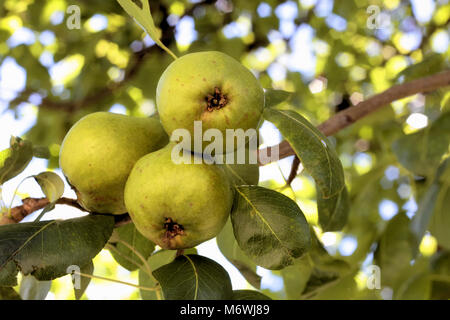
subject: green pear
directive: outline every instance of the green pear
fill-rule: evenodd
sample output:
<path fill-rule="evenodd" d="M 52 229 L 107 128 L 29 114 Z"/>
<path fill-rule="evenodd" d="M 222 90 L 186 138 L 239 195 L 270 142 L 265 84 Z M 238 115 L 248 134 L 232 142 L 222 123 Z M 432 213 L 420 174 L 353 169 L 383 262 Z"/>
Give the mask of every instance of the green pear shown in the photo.
<path fill-rule="evenodd" d="M 138 231 L 164 249 L 181 249 L 193 247 L 216 236 L 224 226 L 231 210 L 233 199 L 233 193 L 225 172 L 217 164 L 195 163 L 197 156 L 186 153 L 179 154 L 174 147 L 175 143 L 169 143 L 166 147 L 145 156 L 137 161 L 131 172 L 125 187 L 125 204 L 131 217 Z"/>
<path fill-rule="evenodd" d="M 88 211 L 102 213 L 121 214 L 126 212 L 123 196 L 126 181 L 136 161 L 144 155 L 161 148 L 168 143 L 168 137 L 158 120 L 153 118 L 142 118 L 104 112 L 97 112 L 85 116 L 75 123 L 64 138 L 60 152 L 60 166 L 69 183 L 75 190 L 80 204 Z"/>
<path fill-rule="evenodd" d="M 194 121 L 201 121 L 203 133 L 209 129 L 218 129 L 223 137 L 223 143 L 217 153 L 224 153 L 232 151 L 246 143 L 240 139 L 234 139 L 234 148 L 226 145 L 226 129 L 242 129 L 246 131 L 250 129 L 256 129 L 261 118 L 264 102 L 264 92 L 260 84 L 253 74 L 237 60 L 223 53 L 214 51 L 208 51 L 188 54 L 173 61 L 163 73 L 157 85 L 156 103 L 162 124 L 169 136 L 177 129 L 186 129 L 191 134 L 191 150 L 200 153 L 212 142 L 203 141 L 201 150 L 195 150 L 193 140 L 203 138 L 194 134 Z"/>

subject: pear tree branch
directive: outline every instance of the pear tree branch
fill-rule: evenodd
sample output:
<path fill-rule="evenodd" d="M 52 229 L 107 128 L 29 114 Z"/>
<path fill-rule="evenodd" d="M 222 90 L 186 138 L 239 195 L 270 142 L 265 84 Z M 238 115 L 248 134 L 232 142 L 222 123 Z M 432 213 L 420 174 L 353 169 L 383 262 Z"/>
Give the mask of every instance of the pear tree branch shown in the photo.
<path fill-rule="evenodd" d="M 354 106 L 346 109 L 336 114 L 321 124 L 317 127 L 321 132 L 327 136 L 332 135 L 345 128 L 362 118 L 397 100 L 416 94 L 430 92 L 440 88 L 445 87 L 450 85 L 450 69 L 446 71 L 391 87 L 383 92 L 371 97 L 366 100 L 361 102 Z M 279 145 L 266 148 L 263 154 L 267 154 L 269 160 L 272 153 L 275 148 L 279 148 L 279 160 L 295 154 L 288 142 L 284 140 Z M 267 165 L 269 162 L 260 158 L 259 165 Z"/>
<path fill-rule="evenodd" d="M 8 212 L 4 216 L 0 216 L 0 225 L 3 225 L 17 223 L 24 219 L 28 215 L 47 206 L 51 202 L 46 198 L 26 198 L 22 200 L 22 205 L 14 207 Z M 69 205 L 82 211 L 87 211 L 82 207 L 81 207 L 75 199 L 72 199 L 63 197 L 57 200 L 56 203 L 57 204 Z"/>

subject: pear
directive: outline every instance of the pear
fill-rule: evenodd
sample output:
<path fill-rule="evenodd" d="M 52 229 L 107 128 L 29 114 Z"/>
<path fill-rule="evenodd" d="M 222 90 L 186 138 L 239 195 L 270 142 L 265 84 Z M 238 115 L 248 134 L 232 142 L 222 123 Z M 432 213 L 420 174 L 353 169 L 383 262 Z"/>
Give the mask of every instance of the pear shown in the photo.
<path fill-rule="evenodd" d="M 80 205 L 90 212 L 121 214 L 126 212 L 123 196 L 126 181 L 136 161 L 144 155 L 161 148 L 168 143 L 168 137 L 158 119 L 134 117 L 106 112 L 96 112 L 82 118 L 72 126 L 63 141 L 60 152 L 60 166 L 70 185 L 75 189 Z"/>
<path fill-rule="evenodd" d="M 160 78 L 157 87 L 156 100 L 158 110 L 162 124 L 169 136 L 177 129 L 187 129 L 192 139 L 190 150 L 198 153 L 203 152 L 205 147 L 212 142 L 206 141 L 202 142 L 202 150 L 194 150 L 193 139 L 202 139 L 194 134 L 194 121 L 201 121 L 203 133 L 209 129 L 218 129 L 222 135 L 224 144 L 216 152 L 220 154 L 230 152 L 245 144 L 248 140 L 234 139 L 234 148 L 226 144 L 226 129 L 242 129 L 246 131 L 250 129 L 256 129 L 261 118 L 264 102 L 264 92 L 260 84 L 253 74 L 237 60 L 223 53 L 215 51 L 207 51 L 187 54 L 177 59 L 169 65 Z"/>
<path fill-rule="evenodd" d="M 125 189 L 125 204 L 132 220 L 140 233 L 164 249 L 181 249 L 193 247 L 216 236 L 224 226 L 231 210 L 233 199 L 233 193 L 225 172 L 217 164 L 195 163 L 197 156 L 189 153 L 180 155 L 174 150 L 175 143 L 169 143 L 166 147 L 145 156 L 137 161 L 127 181 Z"/>

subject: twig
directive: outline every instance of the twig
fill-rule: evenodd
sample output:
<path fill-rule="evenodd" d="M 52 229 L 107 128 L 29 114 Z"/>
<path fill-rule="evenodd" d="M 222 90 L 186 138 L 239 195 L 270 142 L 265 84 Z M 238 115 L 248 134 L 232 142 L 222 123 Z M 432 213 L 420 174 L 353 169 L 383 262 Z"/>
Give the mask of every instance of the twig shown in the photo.
<path fill-rule="evenodd" d="M 384 106 L 388 105 L 394 101 L 419 93 L 425 93 L 450 85 L 450 70 L 446 71 L 398 85 L 393 86 L 385 91 L 340 112 L 321 124 L 317 128 L 327 136 L 332 135 L 345 128 L 360 119 Z M 265 159 L 270 159 L 273 150 L 278 147 L 279 149 L 279 160 L 295 154 L 292 148 L 287 141 L 282 141 L 279 145 L 267 148 L 260 153 L 269 155 Z M 259 158 L 260 165 L 264 165 L 269 163 L 267 160 Z"/>
<path fill-rule="evenodd" d="M 286 184 L 290 186 L 292 182 L 295 178 L 297 174 L 298 169 L 300 164 L 300 161 L 298 157 L 296 155 L 293 160 L 290 173 L 288 179 L 287 178 Z"/>
<path fill-rule="evenodd" d="M 47 198 L 29 198 L 29 197 L 22 200 L 22 205 L 11 208 L 9 212 L 3 216 L 0 215 L 0 226 L 2 225 L 18 223 L 30 214 L 38 210 L 42 209 L 50 203 Z M 85 209 L 78 203 L 76 199 L 62 197 L 55 202 L 55 204 L 62 205 L 66 205 L 71 206 L 85 212 L 90 212 Z M 115 228 L 126 224 L 131 223 L 131 217 L 126 213 L 120 215 L 115 215 Z"/>
<path fill-rule="evenodd" d="M 22 200 L 22 205 L 11 208 L 9 215 L 6 215 L 0 218 L 0 225 L 3 225 L 17 223 L 24 219 L 28 215 L 47 206 L 51 202 L 46 198 L 26 198 Z M 87 211 L 82 207 L 81 207 L 75 199 L 65 198 L 64 197 L 57 200 L 55 204 L 62 204 L 71 206 L 83 211 Z"/>
<path fill-rule="evenodd" d="M 89 212 L 81 206 L 77 201 L 78 200 L 74 199 L 62 197 L 56 201 L 56 204 L 68 205 L 78 209 L 85 212 Z"/>

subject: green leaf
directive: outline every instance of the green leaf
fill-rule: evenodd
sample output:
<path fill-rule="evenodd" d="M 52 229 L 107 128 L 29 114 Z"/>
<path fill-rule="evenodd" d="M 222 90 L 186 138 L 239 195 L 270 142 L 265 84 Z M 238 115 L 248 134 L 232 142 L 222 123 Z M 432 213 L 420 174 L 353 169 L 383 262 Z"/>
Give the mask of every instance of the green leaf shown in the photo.
<path fill-rule="evenodd" d="M 170 300 L 217 300 L 230 299 L 233 295 L 231 281 L 228 274 L 224 268 L 212 260 L 198 255 L 183 255 L 178 257 L 172 262 L 154 271 L 153 274 L 160 284 L 162 288 L 165 299 Z"/>
<path fill-rule="evenodd" d="M 434 255 L 431 260 L 431 266 L 432 270 L 435 274 L 444 275 L 450 276 L 450 251 L 443 251 L 441 250 Z"/>
<path fill-rule="evenodd" d="M 4 167 L 3 166 L 6 160 L 7 159 L 11 156 L 12 150 L 11 148 L 8 148 L 1 151 L 0 152 L 0 166 Z"/>
<path fill-rule="evenodd" d="M 234 290 L 233 293 L 232 300 L 271 300 L 270 298 L 263 294 L 258 291 L 252 290 Z"/>
<path fill-rule="evenodd" d="M 14 262 L 12 261 L 11 261 L 7 263 L 3 269 L 0 269 L 0 289 L 1 287 L 2 286 L 10 286 L 12 287 L 17 285 L 17 277 L 18 271 L 16 266 Z"/>
<path fill-rule="evenodd" d="M 440 246 L 450 251 L 450 216 L 448 207 L 447 207 L 450 202 L 450 158 L 448 158 L 441 166 L 434 182 L 427 193 L 432 192 L 433 185 L 438 185 L 440 189 L 436 191 L 437 196 L 435 198 L 434 208 L 429 227 L 431 233 L 437 240 Z"/>
<path fill-rule="evenodd" d="M 33 176 L 36 181 L 40 186 L 43 192 L 50 202 L 52 203 L 59 199 L 63 195 L 64 189 L 64 183 L 62 179 L 54 172 L 46 171 Z"/>
<path fill-rule="evenodd" d="M 445 205 L 449 203 L 450 197 L 450 189 L 449 180 L 447 176 L 450 171 L 450 157 L 439 166 L 434 179 L 420 200 L 419 203 L 418 209 L 411 222 L 411 230 L 414 236 L 414 253 L 418 254 L 418 248 L 425 233 L 429 228 L 433 235 L 438 239 L 438 243 L 446 248 L 450 248 L 450 237 L 448 233 L 450 229 L 450 220 L 448 216 L 448 210 Z"/>
<path fill-rule="evenodd" d="M 434 53 L 424 58 L 421 62 L 420 62 L 410 66 L 400 72 L 396 78 L 397 79 L 404 77 L 403 82 L 408 82 L 415 79 L 420 78 L 431 75 L 443 70 L 444 64 L 444 58 L 442 54 Z"/>
<path fill-rule="evenodd" d="M 308 224 L 301 210 L 295 202 L 282 194 L 272 190 L 256 186 L 237 186 L 236 190 L 235 201 L 231 215 L 231 220 L 235 237 L 241 249 L 258 265 L 268 269 L 280 269 L 293 263 L 295 259 L 303 255 L 310 248 L 310 232 Z"/>
<path fill-rule="evenodd" d="M 31 160 L 33 156 L 33 151 L 31 142 L 27 140 L 23 140 L 17 137 L 11 137 L 10 144 L 10 148 L 4 150 L 0 152 L 0 185 L 21 173 L 26 167 Z"/>
<path fill-rule="evenodd" d="M 340 2 L 339 5 L 334 5 L 333 8 L 333 13 L 334 13 L 344 18 L 349 21 L 350 21 L 356 16 L 357 16 L 358 7 L 355 2 L 355 0 L 348 0 L 346 1 Z"/>
<path fill-rule="evenodd" d="M 19 269 L 24 275 L 32 274 L 39 280 L 51 280 L 67 274 L 67 268 L 73 265 L 84 266 L 95 257 L 104 246 L 112 233 L 114 222 L 114 217 L 105 215 L 90 215 L 79 218 L 64 220 L 55 220 L 15 224 L 0 226 L 0 273 L 10 267 L 9 263 L 13 261 L 16 267 L 15 273 Z M 14 274 L 10 270 L 9 274 Z"/>
<path fill-rule="evenodd" d="M 349 300 L 353 298 L 358 292 L 357 286 L 356 282 L 354 278 L 355 274 L 351 273 L 341 278 L 332 281 L 322 286 L 302 297 L 303 299 L 326 300 Z"/>
<path fill-rule="evenodd" d="M 421 273 L 423 274 L 418 274 L 413 277 L 406 280 L 399 288 L 396 292 L 395 299 L 398 300 L 428 300 L 431 294 L 431 286 L 430 275 L 427 273 Z"/>
<path fill-rule="evenodd" d="M 221 165 L 224 169 L 228 176 L 230 181 L 234 185 L 258 185 L 259 177 L 259 166 L 256 164 L 228 164 L 224 163 L 226 164 Z"/>
<path fill-rule="evenodd" d="M 450 280 L 449 282 L 450 277 L 446 277 L 448 278 L 443 281 L 438 281 L 436 280 L 431 282 L 431 294 L 430 299 L 433 300 L 449 300 L 450 298 Z"/>
<path fill-rule="evenodd" d="M 289 100 L 292 96 L 293 94 L 294 93 L 281 90 L 270 89 L 266 89 L 264 90 L 265 102 L 265 108 L 271 108 L 284 102 Z"/>
<path fill-rule="evenodd" d="M 85 292 L 92 278 L 88 277 L 81 276 L 79 281 L 79 288 L 75 287 L 76 282 L 74 282 L 74 290 L 75 298 L 79 301 Z M 80 272 L 84 274 L 87 274 L 92 275 L 94 270 L 94 266 L 91 259 L 85 266 L 84 266 L 80 268 Z"/>
<path fill-rule="evenodd" d="M 37 280 L 34 276 L 30 275 L 24 275 L 21 281 L 20 288 L 20 295 L 23 300 L 44 300 L 46 297 L 51 287 L 51 281 L 41 281 Z"/>
<path fill-rule="evenodd" d="M 290 144 L 304 167 L 314 179 L 319 187 L 324 198 L 328 198 L 339 193 L 344 187 L 344 175 L 342 165 L 334 148 L 323 134 L 304 118 L 299 114 L 293 111 L 287 110 L 265 109 L 263 115 L 265 119 L 273 123 L 280 131 L 283 136 Z"/>
<path fill-rule="evenodd" d="M 39 215 L 34 221 L 35 222 L 39 222 L 46 213 L 55 209 L 55 204 L 53 203 L 49 203 L 49 204 L 45 206 Z"/>
<path fill-rule="evenodd" d="M 432 175 L 441 161 L 443 155 L 449 150 L 450 138 L 450 111 L 443 114 L 431 125 L 413 134 L 403 136 L 395 141 L 392 146 L 393 151 L 401 165 L 413 173 L 423 176 L 427 176 Z"/>
<path fill-rule="evenodd" d="M 155 25 L 152 17 L 148 0 L 117 0 L 122 7 L 129 15 L 135 19 L 136 23 L 142 27 L 148 34 L 156 44 L 166 51 L 168 53 L 175 59 L 177 58 L 172 51 L 171 51 L 160 41 L 161 35 L 161 31 Z"/>
<path fill-rule="evenodd" d="M 398 213 L 395 217 L 390 220 L 380 239 L 377 249 L 375 253 L 376 263 L 382 269 L 382 285 L 387 285 L 392 287 L 396 284 L 396 280 L 400 277 L 405 270 L 410 267 L 410 262 L 413 257 L 412 242 L 412 235 L 409 224 L 410 224 L 409 218 L 403 213 Z"/>
<path fill-rule="evenodd" d="M 412 220 L 411 225 L 411 230 L 414 236 L 415 240 L 415 252 L 416 254 L 419 245 L 427 229 L 436 204 L 436 200 L 438 196 L 439 192 L 439 184 L 433 183 L 421 199 L 419 205 L 418 209 Z"/>
<path fill-rule="evenodd" d="M 143 259 L 147 260 L 155 248 L 155 244 L 143 236 L 135 227 L 133 223 L 129 223 L 114 230 L 110 243 L 112 247 L 110 251 L 115 260 L 122 266 L 128 270 L 133 271 L 139 269 L 143 264 L 142 259 L 134 252 L 137 252 Z"/>
<path fill-rule="evenodd" d="M 440 103 L 439 103 L 441 111 L 444 112 L 449 112 L 450 110 L 450 92 L 447 92 L 447 93 L 443 95 L 444 96 L 440 99 Z"/>
<path fill-rule="evenodd" d="M 336 275 L 341 276 L 349 272 L 350 272 L 351 268 L 347 262 L 343 260 L 330 255 L 323 245 L 317 237 L 315 233 L 312 228 L 311 233 L 312 237 L 312 241 L 311 249 L 309 254 L 313 262 L 314 267 L 323 271 L 330 272 Z"/>
<path fill-rule="evenodd" d="M 298 295 L 302 294 L 301 298 L 312 298 L 325 288 L 335 285 L 339 280 L 347 275 L 351 270 L 350 265 L 345 261 L 330 255 L 316 236 L 313 230 L 311 230 L 312 240 L 312 245 L 308 255 L 310 257 L 309 261 L 301 259 L 295 263 L 302 267 L 304 279 L 296 279 L 294 283 L 291 284 L 295 289 L 296 285 L 300 292 L 288 293 L 288 298 L 293 295 L 294 299 L 298 299 Z M 307 281 L 306 286 L 302 285 L 305 280 Z M 308 264 L 312 269 L 308 271 Z M 303 290 L 300 289 L 304 286 Z M 309 277 L 307 277 L 309 272 Z"/>
<path fill-rule="evenodd" d="M 328 199 L 322 197 L 321 193 L 319 188 L 317 188 L 317 203 L 318 211 L 319 223 L 322 228 L 324 232 L 333 231 L 338 231 L 342 229 L 345 225 L 347 221 L 348 216 L 350 209 L 350 203 L 347 190 L 345 187 L 342 191 Z"/>
<path fill-rule="evenodd" d="M 309 299 L 317 294 L 321 290 L 326 287 L 332 285 L 338 281 L 340 277 L 334 272 L 329 272 L 322 270 L 318 268 L 314 268 L 311 273 L 300 299 Z"/>
<path fill-rule="evenodd" d="M 158 284 L 153 277 L 149 276 L 148 272 L 151 272 L 161 267 L 170 263 L 175 259 L 176 255 L 176 250 L 159 250 L 148 258 L 147 262 L 150 270 L 143 268 L 139 269 L 139 285 L 150 288 L 150 287 L 154 287 Z M 155 291 L 152 291 L 140 289 L 140 293 L 143 300 L 156 300 L 157 298 Z"/>
<path fill-rule="evenodd" d="M 222 155 L 222 159 L 220 159 L 223 164 L 219 164 L 219 167 L 223 168 L 229 179 L 232 185 L 258 185 L 259 179 L 259 169 L 257 152 L 257 148 L 250 147 L 251 141 L 246 146 L 229 153 Z"/>
<path fill-rule="evenodd" d="M 238 244 L 234 236 L 233 231 L 233 227 L 229 218 L 224 227 L 221 231 L 216 238 L 217 244 L 221 252 L 240 272 L 249 283 L 255 288 L 260 289 L 261 282 L 261 278 L 256 272 L 256 264 L 240 249 Z"/>
<path fill-rule="evenodd" d="M 299 259 L 292 265 L 285 268 L 281 271 L 281 275 L 283 279 L 285 291 L 287 296 L 287 299 L 298 300 L 305 289 L 312 273 L 313 269 L 313 264 L 309 255 L 310 254 L 306 254 Z"/>
<path fill-rule="evenodd" d="M 0 300 L 21 300 L 21 298 L 19 294 L 11 287 L 1 287 L 0 285 Z"/>
<path fill-rule="evenodd" d="M 450 251 L 442 251 L 442 250 L 434 255 L 431 262 L 432 271 L 433 271 L 432 277 L 433 277 L 431 293 L 431 299 L 447 300 L 450 299 Z"/>

